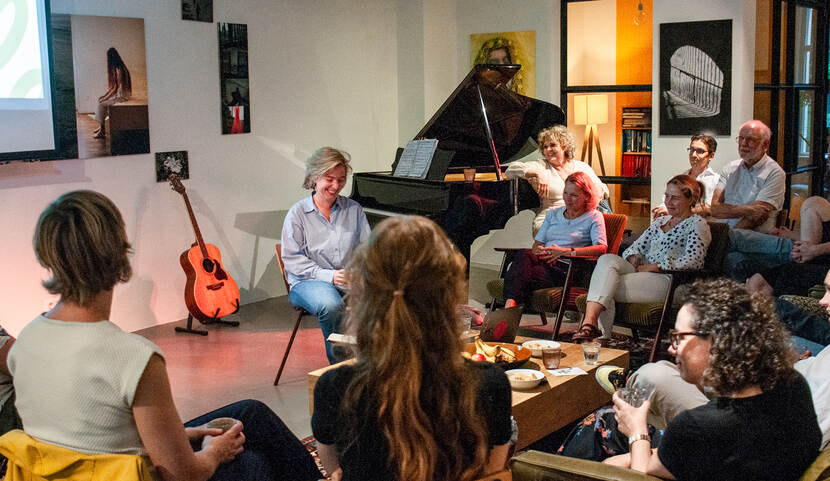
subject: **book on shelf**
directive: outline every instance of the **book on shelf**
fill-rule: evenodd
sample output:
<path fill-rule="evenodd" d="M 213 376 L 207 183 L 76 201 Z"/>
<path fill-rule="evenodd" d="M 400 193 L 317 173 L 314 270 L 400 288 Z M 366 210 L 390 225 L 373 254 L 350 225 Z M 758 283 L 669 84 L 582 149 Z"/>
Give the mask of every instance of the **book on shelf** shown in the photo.
<path fill-rule="evenodd" d="M 646 130 L 628 130 L 624 129 L 622 133 L 622 139 L 621 150 L 624 152 L 651 152 L 651 132 Z"/>
<path fill-rule="evenodd" d="M 627 177 L 650 177 L 651 173 L 651 156 L 646 154 L 623 153 L 621 164 L 622 176 Z"/>
<path fill-rule="evenodd" d="M 651 107 L 622 107 L 622 128 L 651 128 Z"/>

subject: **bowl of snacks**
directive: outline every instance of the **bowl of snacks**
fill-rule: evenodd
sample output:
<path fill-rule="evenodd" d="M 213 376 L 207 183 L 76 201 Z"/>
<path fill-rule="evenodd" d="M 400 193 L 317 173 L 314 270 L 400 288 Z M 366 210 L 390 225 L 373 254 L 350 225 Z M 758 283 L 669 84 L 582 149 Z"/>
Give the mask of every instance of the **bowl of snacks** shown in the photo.
<path fill-rule="evenodd" d="M 548 340 L 530 340 L 522 343 L 522 348 L 530 350 L 533 357 L 542 357 L 542 349 L 549 348 L 562 348 L 559 342 Z"/>
<path fill-rule="evenodd" d="M 525 349 L 518 345 L 509 343 L 485 342 L 477 338 L 475 343 L 469 343 L 464 346 L 463 356 L 474 361 L 493 363 L 507 369 L 517 368 L 523 364 L 530 358 L 531 354 L 530 349 Z"/>
<path fill-rule="evenodd" d="M 543 373 L 537 370 L 529 369 L 512 369 L 505 372 L 512 388 L 517 389 L 528 389 L 536 387 L 545 377 Z"/>

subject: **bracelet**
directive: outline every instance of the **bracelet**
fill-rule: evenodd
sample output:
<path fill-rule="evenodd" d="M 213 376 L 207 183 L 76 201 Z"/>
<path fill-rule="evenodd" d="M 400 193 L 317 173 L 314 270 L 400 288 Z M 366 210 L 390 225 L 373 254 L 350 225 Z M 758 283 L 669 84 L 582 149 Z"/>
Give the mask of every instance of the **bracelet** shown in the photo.
<path fill-rule="evenodd" d="M 640 433 L 642 434 L 635 434 L 628 437 L 628 443 L 630 447 L 633 443 L 634 443 L 641 440 L 645 440 L 651 442 L 651 438 L 648 434 L 644 434 Z"/>

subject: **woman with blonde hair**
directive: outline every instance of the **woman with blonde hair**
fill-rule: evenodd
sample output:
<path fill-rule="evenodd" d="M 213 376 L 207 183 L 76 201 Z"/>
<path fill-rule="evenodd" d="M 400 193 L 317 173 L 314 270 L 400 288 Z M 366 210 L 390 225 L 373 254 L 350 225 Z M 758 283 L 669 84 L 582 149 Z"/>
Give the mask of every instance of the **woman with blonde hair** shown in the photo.
<path fill-rule="evenodd" d="M 344 268 L 356 246 L 369 235 L 370 227 L 362 208 L 358 203 L 340 194 L 346 183 L 350 165 L 349 153 L 330 147 L 323 147 L 314 152 L 306 162 L 306 173 L 303 183 L 303 188 L 312 190 L 312 194 L 294 204 L 288 212 L 284 221 L 282 231 L 282 256 L 289 285 L 289 297 L 292 304 L 301 307 L 318 318 L 324 338 L 327 358 L 332 365 L 341 359 L 327 339 L 330 334 L 340 331 L 340 323 L 344 305 L 342 297 L 349 286 Z"/>
<path fill-rule="evenodd" d="M 567 271 L 557 264 L 556 260 L 563 255 L 600 256 L 607 251 L 607 239 L 603 215 L 596 210 L 600 195 L 589 176 L 583 172 L 575 172 L 566 179 L 563 197 L 566 205 L 549 209 L 531 249 L 526 249 L 518 253 L 517 257 L 510 265 L 505 275 L 504 297 L 506 307 L 511 307 L 526 300 L 533 290 L 553 286 L 564 284 Z M 587 281 L 587 279 L 577 279 L 578 285 L 585 285 Z"/>
<path fill-rule="evenodd" d="M 110 199 L 94 191 L 75 191 L 64 194 L 46 208 L 38 220 L 33 242 L 38 262 L 52 274 L 43 284 L 50 293 L 61 295 L 53 309 L 36 317 L 21 331 L 8 356 L 8 368 L 14 378 L 16 405 L 26 434 L 39 441 L 86 454 L 128 454 L 148 456 L 158 480 L 317 480 L 320 474 L 308 452 L 270 408 L 255 400 L 238 401 L 182 425 L 174 402 L 162 350 L 144 337 L 123 331 L 110 320 L 114 287 L 129 280 L 132 272 L 129 259 L 130 248 L 122 215 Z M 206 422 L 225 416 L 240 420 L 224 431 L 206 427 Z"/>
<path fill-rule="evenodd" d="M 669 287 L 670 277 L 660 271 L 667 270 L 691 270 L 703 268 L 706 254 L 711 238 L 709 226 L 701 216 L 693 213 L 693 207 L 698 205 L 705 196 L 705 188 L 702 183 L 689 175 L 681 174 L 670 179 L 666 185 L 665 202 L 668 214 L 655 220 L 648 228 L 622 255 L 606 254 L 600 257 L 591 277 L 584 320 L 579 330 L 573 337 L 576 342 L 602 337 L 610 337 L 615 315 L 615 302 L 658 302 L 663 300 Z"/>
<path fill-rule="evenodd" d="M 357 363 L 326 372 L 315 385 L 312 427 L 324 468 L 345 480 L 467 481 L 504 468 L 511 431 L 510 411 L 511 391 L 504 373 L 492 364 L 471 362 L 462 357 L 461 327 L 457 318 L 457 308 L 466 298 L 465 261 L 436 224 L 422 217 L 404 216 L 386 219 L 377 226 L 366 243 L 359 248 L 348 268 L 351 285 L 348 300 L 348 331 L 357 337 Z"/>
<path fill-rule="evenodd" d="M 534 220 L 532 233 L 535 237 L 543 222 L 549 208 L 564 206 L 563 196 L 566 178 L 574 172 L 583 172 L 588 175 L 595 186 L 595 191 L 599 194 L 599 199 L 608 194 L 608 189 L 597 176 L 592 167 L 581 161 L 574 159 L 576 142 L 572 133 L 564 125 L 557 125 L 542 130 L 538 136 L 539 150 L 543 157 L 529 162 L 513 162 L 509 164 L 505 174 L 508 179 L 523 178 L 529 181 L 539 196 L 541 205 Z"/>

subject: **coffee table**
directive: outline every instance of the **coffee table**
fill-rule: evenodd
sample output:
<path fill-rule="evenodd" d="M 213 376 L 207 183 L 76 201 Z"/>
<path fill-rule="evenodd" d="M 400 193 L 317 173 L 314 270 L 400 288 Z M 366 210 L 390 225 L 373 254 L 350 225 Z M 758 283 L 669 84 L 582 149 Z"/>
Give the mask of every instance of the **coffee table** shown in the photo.
<path fill-rule="evenodd" d="M 561 361 L 560 368 L 577 367 L 586 371 L 588 375 L 556 376 L 545 370 L 540 359 L 531 357 L 522 367 L 540 370 L 545 373 L 545 380 L 537 387 L 527 390 L 512 390 L 512 414 L 518 424 L 519 434 L 515 449 L 523 449 L 534 442 L 603 406 L 611 404 L 611 397 L 595 380 L 594 373 L 597 367 L 605 363 L 627 368 L 629 364 L 629 352 L 602 347 L 599 358 L 599 364 L 592 366 L 584 364 L 580 344 L 561 343 L 564 356 Z M 355 361 L 349 360 L 313 371 L 308 373 L 309 401 L 309 411 L 313 414 L 313 393 L 316 382 L 324 372 Z M 534 338 L 519 336 L 515 341 L 516 345 Z"/>

